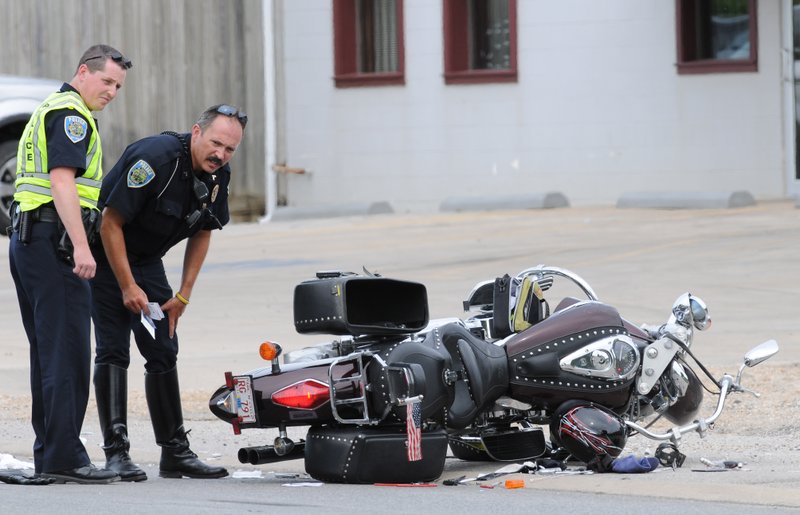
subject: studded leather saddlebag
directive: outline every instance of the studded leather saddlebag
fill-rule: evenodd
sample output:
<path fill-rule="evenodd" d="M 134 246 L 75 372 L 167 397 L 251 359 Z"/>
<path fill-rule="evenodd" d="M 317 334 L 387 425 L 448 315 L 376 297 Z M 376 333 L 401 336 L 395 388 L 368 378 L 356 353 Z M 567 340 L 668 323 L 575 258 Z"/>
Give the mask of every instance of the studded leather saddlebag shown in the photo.
<path fill-rule="evenodd" d="M 405 427 L 380 429 L 349 426 L 345 427 L 312 427 L 307 436 L 305 451 L 305 467 L 308 474 L 319 481 L 360 484 L 385 483 L 411 483 L 433 481 L 442 474 L 448 446 L 447 434 L 443 429 L 423 432 L 421 442 L 422 460 L 408 462 Z"/>

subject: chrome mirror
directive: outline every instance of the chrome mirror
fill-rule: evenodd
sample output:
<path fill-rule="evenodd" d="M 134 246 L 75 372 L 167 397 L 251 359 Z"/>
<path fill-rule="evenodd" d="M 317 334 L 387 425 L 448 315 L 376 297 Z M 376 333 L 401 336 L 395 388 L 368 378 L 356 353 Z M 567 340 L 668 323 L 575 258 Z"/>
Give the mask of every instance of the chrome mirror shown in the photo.
<path fill-rule="evenodd" d="M 774 340 L 768 340 L 759 345 L 747 352 L 744 358 L 743 363 L 740 367 L 737 376 L 735 380 L 735 384 L 740 384 L 743 371 L 747 367 L 753 367 L 771 357 L 777 353 L 779 349 L 777 342 Z"/>
<path fill-rule="evenodd" d="M 747 352 L 744 358 L 744 364 L 749 367 L 753 367 L 775 355 L 779 351 L 779 347 L 776 341 L 774 340 L 768 340 Z"/>

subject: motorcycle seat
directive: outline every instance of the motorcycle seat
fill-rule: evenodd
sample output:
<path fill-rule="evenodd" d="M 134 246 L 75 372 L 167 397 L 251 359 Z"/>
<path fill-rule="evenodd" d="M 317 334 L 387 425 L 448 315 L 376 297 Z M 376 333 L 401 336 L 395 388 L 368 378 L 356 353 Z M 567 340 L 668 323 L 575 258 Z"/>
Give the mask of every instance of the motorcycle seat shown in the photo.
<path fill-rule="evenodd" d="M 454 400 L 448 409 L 447 420 L 448 426 L 455 428 L 463 428 L 470 424 L 481 410 L 501 396 L 507 391 L 509 380 L 507 357 L 504 349 L 478 338 L 461 325 L 453 323 L 441 327 L 439 331 L 442 343 L 451 356 L 453 370 L 459 378 L 454 384 L 455 390 Z"/>
<path fill-rule="evenodd" d="M 441 379 L 447 366 L 447 356 L 443 351 L 439 351 L 433 346 L 415 342 L 405 342 L 390 349 L 385 356 L 386 361 L 392 364 L 417 364 L 421 368 L 412 370 L 416 387 L 416 393 L 423 393 L 422 412 L 423 418 L 433 417 L 448 405 L 451 392 Z M 383 395 L 384 388 L 376 388 L 374 398 L 375 405 L 380 412 L 384 409 L 388 398 Z M 379 384 L 384 380 L 382 371 L 376 369 L 379 375 L 370 380 Z M 405 417 L 405 408 L 401 408 L 395 411 L 398 418 Z"/>

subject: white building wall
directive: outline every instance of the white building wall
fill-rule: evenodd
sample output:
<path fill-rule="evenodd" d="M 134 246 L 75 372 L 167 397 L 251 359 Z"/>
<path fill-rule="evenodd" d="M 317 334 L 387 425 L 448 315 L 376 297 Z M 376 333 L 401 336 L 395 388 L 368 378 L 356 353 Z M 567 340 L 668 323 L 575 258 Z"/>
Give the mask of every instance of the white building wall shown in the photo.
<path fill-rule="evenodd" d="M 290 207 L 389 201 L 397 211 L 435 210 L 444 198 L 561 191 L 574 204 L 611 204 L 628 191 L 750 191 L 758 198 L 784 197 L 779 2 L 759 2 L 759 72 L 682 75 L 676 74 L 675 7 L 672 0 L 518 0 L 518 82 L 513 84 L 445 85 L 443 78 L 442 2 L 437 0 L 404 0 L 406 85 L 336 89 L 333 82 L 333 27 L 331 0 L 285 1 L 286 137 L 288 166 L 308 168 L 310 174 L 289 177 L 287 194 Z"/>

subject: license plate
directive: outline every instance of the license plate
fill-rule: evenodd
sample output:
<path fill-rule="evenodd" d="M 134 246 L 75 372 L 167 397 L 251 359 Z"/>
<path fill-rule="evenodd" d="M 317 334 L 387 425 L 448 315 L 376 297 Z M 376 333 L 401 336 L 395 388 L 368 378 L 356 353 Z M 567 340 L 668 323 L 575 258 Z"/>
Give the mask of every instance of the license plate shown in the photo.
<path fill-rule="evenodd" d="M 241 418 L 241 423 L 255 423 L 257 420 L 257 410 L 254 402 L 252 388 L 252 376 L 233 376 L 233 391 L 237 413 Z"/>

